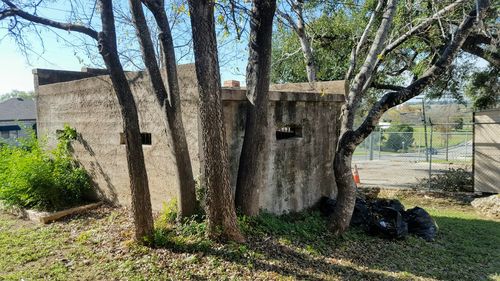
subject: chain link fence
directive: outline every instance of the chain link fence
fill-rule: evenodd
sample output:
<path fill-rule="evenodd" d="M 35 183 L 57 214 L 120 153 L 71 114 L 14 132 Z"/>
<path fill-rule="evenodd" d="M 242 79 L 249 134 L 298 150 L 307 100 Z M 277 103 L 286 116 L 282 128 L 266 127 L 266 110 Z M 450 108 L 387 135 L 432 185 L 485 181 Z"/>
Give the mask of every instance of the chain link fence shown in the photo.
<path fill-rule="evenodd" d="M 472 189 L 472 163 L 473 151 L 472 147 L 473 129 L 471 124 L 457 123 L 438 123 L 440 124 L 399 125 L 388 128 L 377 128 L 356 150 L 353 157 L 353 162 L 359 170 L 361 185 L 369 187 L 394 188 L 435 188 L 436 181 L 446 180 L 443 176 L 454 172 L 464 174 L 468 183 Z"/>

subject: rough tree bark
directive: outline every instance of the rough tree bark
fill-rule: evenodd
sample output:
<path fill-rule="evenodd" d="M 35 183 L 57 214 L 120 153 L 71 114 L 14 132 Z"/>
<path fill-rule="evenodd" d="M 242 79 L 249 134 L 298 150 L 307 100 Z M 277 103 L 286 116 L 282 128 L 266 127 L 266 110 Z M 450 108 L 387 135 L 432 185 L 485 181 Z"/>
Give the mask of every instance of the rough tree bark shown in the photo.
<path fill-rule="evenodd" d="M 167 78 L 168 92 L 161 75 L 149 29 L 144 14 L 140 0 L 129 0 L 133 20 L 140 43 L 143 58 L 157 102 L 160 106 L 165 114 L 164 119 L 166 130 L 170 132 L 173 146 L 179 183 L 178 198 L 178 217 L 179 219 L 191 216 L 195 214 L 196 205 L 195 184 L 181 112 L 180 94 L 177 77 L 176 61 L 170 29 L 162 0 L 154 1 L 156 0 L 143 1 L 151 12 L 152 12 L 161 31 L 160 37 L 160 41 L 162 45 L 163 57 Z"/>
<path fill-rule="evenodd" d="M 10 1 L 2 0 L 10 9 L 6 11 L 0 11 L 0 19 L 10 16 L 17 16 L 31 22 L 67 31 L 69 30 L 85 34 L 98 41 L 99 52 L 104 61 L 109 72 L 113 87 L 118 100 L 121 116 L 122 114 L 123 128 L 126 140 L 126 156 L 130 181 L 132 213 L 133 213 L 135 230 L 135 239 L 141 242 L 146 242 L 142 239 L 146 237 L 151 237 L 153 230 L 153 221 L 150 197 L 147 174 L 144 162 L 143 150 L 136 105 L 126 77 L 119 59 L 116 42 L 116 34 L 114 20 L 113 9 L 111 0 L 99 0 L 101 14 L 102 28 L 102 32 L 99 33 L 92 29 L 81 25 L 55 21 L 22 11 Z"/>
<path fill-rule="evenodd" d="M 384 40 L 378 41 L 376 36 L 372 45 L 372 49 L 379 50 L 370 58 L 371 51 L 352 86 L 343 113 L 342 131 L 337 148 L 334 163 L 334 169 L 338 191 L 337 203 L 333 215 L 330 220 L 330 227 L 336 235 L 341 234 L 348 228 L 355 202 L 356 194 L 351 169 L 352 155 L 355 149 L 375 128 L 380 118 L 387 110 L 420 94 L 426 87 L 434 82 L 452 63 L 474 26 L 475 22 L 483 19 L 490 4 L 490 0 L 477 0 L 478 12 L 472 11 L 464 19 L 442 51 L 440 58 L 433 63 L 422 75 L 408 86 L 399 88 L 399 90 L 387 93 L 374 105 L 361 125 L 355 131 L 351 120 L 345 120 L 357 109 L 357 103 L 361 97 L 364 86 L 360 86 L 370 81 L 376 63 L 374 59 L 376 54 L 380 54 L 380 47 Z M 388 28 L 387 23 L 385 28 L 383 22 L 391 17 L 384 17 L 377 33 L 381 35 L 381 29 Z M 390 6 L 395 4 L 393 0 L 388 2 L 385 15 L 389 16 Z"/>
<path fill-rule="evenodd" d="M 215 2 L 211 0 L 188 0 L 193 37 L 194 52 L 200 102 L 200 113 L 203 156 L 204 160 L 203 167 L 204 174 L 203 183 L 207 191 L 206 204 L 207 202 L 208 235 L 214 239 L 226 239 L 238 241 L 243 241 L 244 239 L 238 228 L 232 189 L 230 185 L 229 174 L 228 149 L 223 119 L 221 88 L 214 17 L 214 8 Z"/>
<path fill-rule="evenodd" d="M 151 237 L 154 225 L 153 221 L 148 179 L 144 159 L 140 129 L 136 105 L 127 79 L 119 59 L 117 48 L 113 9 L 111 0 L 100 0 L 101 8 L 102 32 L 100 32 L 98 37 L 99 51 L 105 63 L 110 75 L 115 92 L 117 96 L 123 121 L 123 128 L 126 140 L 126 151 L 130 182 L 131 194 L 132 202 L 131 203 L 135 226 L 135 236 L 138 240 L 144 237 Z"/>
<path fill-rule="evenodd" d="M 269 145 L 268 122 L 267 118 L 268 112 L 268 95 L 270 79 L 270 74 L 272 39 L 273 20 L 276 7 L 276 0 L 266 0 L 262 1 L 254 0 L 252 10 L 250 24 L 251 28 L 249 40 L 249 55 L 246 78 L 247 90 L 246 96 L 250 102 L 247 106 L 245 133 L 239 163 L 236 190 L 236 206 L 239 211 L 246 215 L 251 216 L 257 215 L 259 211 L 259 189 L 264 187 L 267 183 L 265 174 L 268 164 L 266 160 L 269 150 Z"/>

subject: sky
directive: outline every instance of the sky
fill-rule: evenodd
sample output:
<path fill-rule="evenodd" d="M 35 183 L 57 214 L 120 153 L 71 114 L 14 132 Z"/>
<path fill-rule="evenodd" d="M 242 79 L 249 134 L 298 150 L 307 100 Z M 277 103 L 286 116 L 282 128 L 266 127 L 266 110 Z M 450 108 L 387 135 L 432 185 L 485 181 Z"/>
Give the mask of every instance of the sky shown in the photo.
<path fill-rule="evenodd" d="M 41 57 L 34 55 L 30 55 L 28 60 L 20 51 L 18 46 L 9 38 L 4 38 L 0 43 L 0 62 L 2 62 L 0 69 L 0 95 L 8 93 L 13 90 L 32 91 L 34 87 L 33 80 L 32 70 L 36 68 L 44 68 L 64 70 L 71 70 L 78 71 L 84 66 L 74 54 L 74 50 L 57 41 L 54 37 L 48 36 L 44 43 L 46 49 Z M 236 74 L 231 71 L 232 65 L 221 69 L 221 81 L 230 80 L 240 80 L 244 85 L 244 76 L 240 74 Z M 236 63 L 239 69 L 245 69 L 246 62 L 242 60 Z M 184 61 L 185 64 L 190 61 Z"/>
<path fill-rule="evenodd" d="M 80 70 L 82 66 L 75 57 L 72 49 L 64 46 L 55 42 L 55 38 L 49 36 L 48 40 L 45 40 L 46 48 L 45 52 L 39 57 L 35 55 L 30 55 L 29 60 L 19 51 L 19 47 L 10 38 L 6 38 L 0 41 L 0 60 L 2 63 L 2 67 L 0 67 L 0 95 L 11 92 L 12 90 L 33 91 L 33 80 L 32 69 L 37 68 L 48 68 L 70 70 Z"/>
<path fill-rule="evenodd" d="M 8 93 L 13 90 L 32 91 L 34 87 L 33 80 L 32 70 L 36 68 L 43 68 L 78 71 L 83 67 L 92 65 L 82 52 L 77 50 L 75 56 L 75 49 L 60 40 L 60 38 L 72 38 L 71 34 L 65 31 L 50 32 L 42 30 L 43 48 L 38 37 L 31 35 L 26 39 L 33 45 L 32 48 L 36 53 L 32 53 L 27 57 L 21 52 L 19 47 L 10 36 L 6 36 L 7 32 L 7 20 L 3 20 L 0 24 L 0 95 Z M 245 56 L 240 56 L 236 59 L 229 59 L 229 63 L 224 63 L 221 67 L 221 80 L 239 80 L 244 84 L 245 78 L 241 70 L 244 70 L 246 66 Z M 65 22 L 68 17 L 66 11 L 71 8 L 65 6 L 65 1 L 60 2 L 55 2 L 53 6 L 42 8 L 37 13 L 45 17 Z M 182 59 L 181 63 L 193 63 L 192 56 L 187 56 Z M 246 52 L 241 45 L 235 49 L 241 53 Z M 234 48 L 227 48 L 230 52 L 235 52 Z M 175 28 L 172 31 L 175 38 Z M 221 57 L 227 57 L 224 53 Z M 221 62 L 225 59 L 221 58 Z M 241 71 L 235 71 L 237 69 Z"/>

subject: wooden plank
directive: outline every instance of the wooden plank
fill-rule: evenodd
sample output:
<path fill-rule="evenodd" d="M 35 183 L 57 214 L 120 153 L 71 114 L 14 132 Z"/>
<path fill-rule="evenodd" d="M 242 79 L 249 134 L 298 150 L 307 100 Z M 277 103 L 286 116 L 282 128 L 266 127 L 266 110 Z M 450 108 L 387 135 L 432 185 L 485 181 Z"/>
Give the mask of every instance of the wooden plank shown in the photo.
<path fill-rule="evenodd" d="M 98 203 L 94 203 L 77 207 L 57 212 L 39 216 L 39 218 L 38 218 L 40 222 L 46 224 L 57 220 L 69 215 L 80 213 L 93 209 L 97 208 L 103 204 L 103 202 L 96 202 Z"/>

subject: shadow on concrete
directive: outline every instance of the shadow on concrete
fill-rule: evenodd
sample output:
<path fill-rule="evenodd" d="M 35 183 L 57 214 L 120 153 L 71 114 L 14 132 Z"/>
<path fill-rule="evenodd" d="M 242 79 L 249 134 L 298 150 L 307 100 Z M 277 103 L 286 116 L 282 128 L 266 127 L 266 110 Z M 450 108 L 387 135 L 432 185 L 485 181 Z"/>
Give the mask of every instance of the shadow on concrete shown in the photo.
<path fill-rule="evenodd" d="M 99 185 L 95 181 L 93 176 L 92 179 L 93 184 L 95 193 L 91 195 L 97 199 L 103 200 L 111 204 L 118 204 L 118 199 L 116 189 L 112 182 L 110 178 L 104 171 L 101 165 L 96 157 L 96 154 L 89 143 L 83 138 L 81 134 L 78 134 L 77 141 L 83 146 L 87 153 L 91 156 L 93 160 L 89 162 L 91 172 L 96 173 L 104 179 L 106 183 L 106 191 L 102 190 L 102 187 L 97 186 Z"/>

